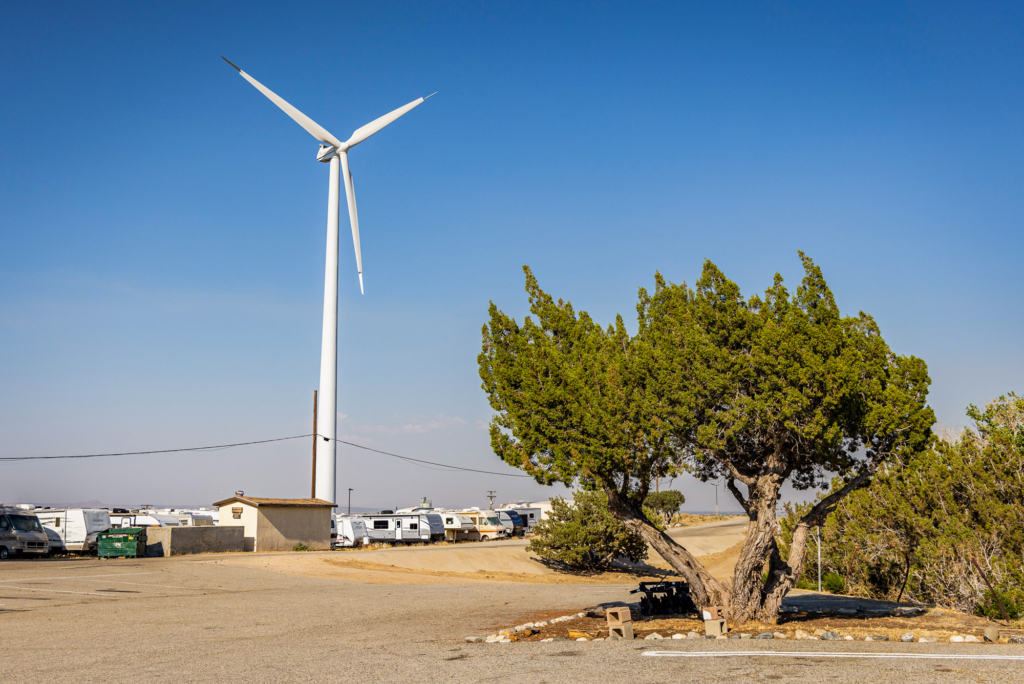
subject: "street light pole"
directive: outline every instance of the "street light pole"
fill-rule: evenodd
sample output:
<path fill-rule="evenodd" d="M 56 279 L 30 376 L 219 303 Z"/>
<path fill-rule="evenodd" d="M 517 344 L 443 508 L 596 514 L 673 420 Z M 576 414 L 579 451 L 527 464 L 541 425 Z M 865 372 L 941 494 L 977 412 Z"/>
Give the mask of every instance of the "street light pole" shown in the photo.
<path fill-rule="evenodd" d="M 719 514 L 718 495 L 718 493 L 719 482 L 717 481 L 716 480 L 715 486 L 715 490 L 716 510 L 716 518 Z"/>
<path fill-rule="evenodd" d="M 816 529 L 817 552 L 818 562 L 818 591 L 820 594 L 822 590 L 821 581 L 821 558 L 820 535 L 820 525 Z"/>
<path fill-rule="evenodd" d="M 351 493 L 353 490 L 352 488 L 348 488 L 348 514 L 350 517 L 351 513 Z"/>

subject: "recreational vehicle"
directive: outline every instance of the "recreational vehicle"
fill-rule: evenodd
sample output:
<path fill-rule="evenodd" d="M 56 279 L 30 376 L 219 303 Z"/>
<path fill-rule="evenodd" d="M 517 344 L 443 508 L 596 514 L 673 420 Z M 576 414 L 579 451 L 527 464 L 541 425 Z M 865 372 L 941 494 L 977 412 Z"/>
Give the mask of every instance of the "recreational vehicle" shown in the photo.
<path fill-rule="evenodd" d="M 175 516 L 167 514 L 163 514 L 147 511 L 138 511 L 140 512 L 125 514 L 115 514 L 110 516 L 111 524 L 111 528 L 142 527 L 172 527 L 183 526 L 182 522 Z"/>
<path fill-rule="evenodd" d="M 51 551 L 60 553 L 73 552 L 88 553 L 95 550 L 98 534 L 109 530 L 112 524 L 107 509 L 51 508 L 53 509 L 38 509 L 34 511 L 49 536 Z"/>
<path fill-rule="evenodd" d="M 445 534 L 445 539 L 449 541 L 465 541 L 480 538 L 474 535 L 476 528 L 471 518 L 467 516 L 450 512 L 441 512 L 439 514 L 442 520 Z"/>
<path fill-rule="evenodd" d="M 332 541 L 334 547 L 352 547 L 369 542 L 366 521 L 360 517 L 338 516 L 332 520 Z"/>
<path fill-rule="evenodd" d="M 538 507 L 511 505 L 507 505 L 498 510 L 503 511 L 512 511 L 516 513 L 523 519 L 524 525 L 524 531 L 531 532 L 536 525 L 542 518 L 542 509 Z"/>
<path fill-rule="evenodd" d="M 44 556 L 48 554 L 50 545 L 48 537 L 35 512 L 24 508 L 7 507 L 0 505 L 0 559 L 5 559 L 12 555 L 33 555 Z"/>
<path fill-rule="evenodd" d="M 469 534 L 468 539 L 473 540 L 486 541 L 496 539 L 505 536 L 505 528 L 502 524 L 496 511 L 488 510 L 481 511 L 480 509 L 475 508 L 456 512 L 459 515 L 467 517 L 471 520 L 475 529 Z"/>
<path fill-rule="evenodd" d="M 497 513 L 500 521 L 505 529 L 506 536 L 511 537 L 516 537 L 523 536 L 525 529 L 525 524 L 522 518 L 514 511 L 506 511 L 500 510 L 495 512 Z"/>
<path fill-rule="evenodd" d="M 371 541 L 390 543 L 422 543 L 443 540 L 445 535 L 444 528 L 440 515 L 433 513 L 382 513 L 376 514 L 365 514 L 361 516 L 365 522 L 366 532 Z"/>

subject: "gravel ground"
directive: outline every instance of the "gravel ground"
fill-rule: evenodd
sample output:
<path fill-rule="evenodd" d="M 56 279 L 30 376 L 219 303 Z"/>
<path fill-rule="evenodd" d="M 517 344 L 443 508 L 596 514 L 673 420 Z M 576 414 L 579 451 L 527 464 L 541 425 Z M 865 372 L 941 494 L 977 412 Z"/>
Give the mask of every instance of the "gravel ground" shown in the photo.
<path fill-rule="evenodd" d="M 529 611 L 574 610 L 605 601 L 628 600 L 628 585 L 556 585 L 480 582 L 423 584 L 379 583 L 301 576 L 220 561 L 215 555 L 165 559 L 126 560 L 8 561 L 0 564 L 0 629 L 3 635 L 0 681 L 23 682 L 198 682 L 235 680 L 253 682 L 575 682 L 758 681 L 762 680 L 851 682 L 900 681 L 1024 681 L 1024 661 L 944 659 L 868 659 L 730 656 L 725 658 L 644 657 L 642 651 L 711 652 L 755 651 L 1012 655 L 1024 658 L 1024 647 L 953 644 L 872 644 L 852 642 L 640 642 L 465 644 L 465 635 L 488 635 Z"/>

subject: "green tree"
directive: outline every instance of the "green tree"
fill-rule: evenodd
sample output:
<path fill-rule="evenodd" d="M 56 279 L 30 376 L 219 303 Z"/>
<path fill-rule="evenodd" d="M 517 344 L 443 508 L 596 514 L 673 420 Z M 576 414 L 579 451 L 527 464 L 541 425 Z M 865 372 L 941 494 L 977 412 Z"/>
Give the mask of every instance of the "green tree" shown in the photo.
<path fill-rule="evenodd" d="M 838 505 L 823 528 L 823 565 L 843 576 L 850 591 L 877 597 L 895 599 L 903 598 L 1001 617 L 1002 611 L 987 584 L 991 581 L 1011 618 L 1020 612 L 1024 595 L 1024 399 L 1011 394 L 990 402 L 983 411 L 971 405 L 967 415 L 975 421 L 975 429 L 965 429 L 960 435 L 942 440 L 905 461 L 884 464 L 870 487 L 858 490 Z M 781 547 L 785 551 L 792 522 L 784 520 Z"/>
<path fill-rule="evenodd" d="M 818 267 L 802 253 L 806 277 L 792 297 L 778 275 L 763 297 L 742 298 L 738 287 L 708 261 L 695 288 L 668 283 L 658 274 L 654 294 L 640 289 L 637 334 L 629 334 L 620 315 L 607 329 L 542 290 L 528 268 L 524 269 L 531 313 L 521 325 L 491 304 L 479 362 L 482 385 L 495 412 L 490 428 L 492 448 L 499 457 L 547 484 L 559 482 L 604 490 L 612 513 L 645 539 L 687 581 L 697 606 L 728 605 L 731 620 L 776 622 L 782 598 L 800 577 L 809 528 L 823 519 L 850 492 L 869 481 L 879 465 L 926 445 L 934 418 L 925 401 L 929 382 L 923 361 L 891 353 L 870 316 L 842 317 Z M 714 578 L 692 554 L 654 526 L 642 508 L 654 477 L 674 477 L 685 470 L 706 481 L 723 479 L 751 520 L 731 586 Z M 776 503 L 784 481 L 799 489 L 827 486 L 829 472 L 839 474 L 846 484 L 814 505 L 796 525 L 788 559 L 781 558 L 776 541 Z M 760 578 L 766 563 L 770 566 L 766 582 Z"/>
<path fill-rule="evenodd" d="M 647 546 L 642 537 L 631 531 L 609 512 L 607 498 L 603 492 L 576 491 L 571 504 L 560 497 L 552 498 L 552 512 L 537 525 L 527 549 L 546 559 L 563 563 L 573 568 L 591 570 L 605 570 L 616 557 L 625 557 L 635 563 L 647 559 Z"/>
<path fill-rule="evenodd" d="M 665 490 L 667 491 L 653 492 L 649 493 L 646 498 L 644 504 L 648 508 L 664 517 L 666 524 L 671 522 L 671 516 L 679 511 L 685 500 L 685 496 L 680 492 L 676 490 Z"/>

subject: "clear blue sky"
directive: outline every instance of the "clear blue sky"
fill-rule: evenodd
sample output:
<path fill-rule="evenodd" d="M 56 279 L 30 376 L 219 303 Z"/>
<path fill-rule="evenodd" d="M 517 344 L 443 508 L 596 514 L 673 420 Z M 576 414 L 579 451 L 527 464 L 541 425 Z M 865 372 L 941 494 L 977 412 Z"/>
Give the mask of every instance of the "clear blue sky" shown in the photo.
<path fill-rule="evenodd" d="M 311 428 L 311 395 L 318 379 L 328 167 L 315 161 L 317 143 L 219 59 L 223 54 L 339 137 L 418 96 L 440 94 L 351 153 L 361 219 L 366 296 L 359 296 L 350 239 L 342 229 L 339 434 L 367 445 L 423 458 L 511 472 L 491 454 L 484 426 L 490 415 L 474 362 L 489 299 L 520 318 L 527 308 L 520 266 L 529 263 L 548 290 L 602 320 L 633 316 L 637 287 L 650 286 L 656 269 L 674 281 L 693 281 L 708 257 L 750 293 L 765 288 L 776 271 L 796 282 L 801 248 L 818 260 L 845 313 L 873 313 L 894 350 L 926 359 L 933 379 L 931 401 L 943 425 L 964 426 L 964 407 L 1024 386 L 1022 286 L 1024 6 L 1019 3 L 486 3 L 253 4 L 255 3 L 5 3 L 0 15 L 0 456 L 170 448 L 302 434 Z M 303 442 L 185 456 L 0 464 L 0 500 L 207 504 L 237 489 L 268 497 L 308 495 L 310 444 Z M 545 497 L 554 492 L 528 480 L 436 472 L 340 447 L 338 490 L 364 506 L 404 505 L 425 494 L 441 505 L 483 505 L 488 488 L 503 499 Z M 713 507 L 713 487 L 678 481 L 692 510 Z"/>

